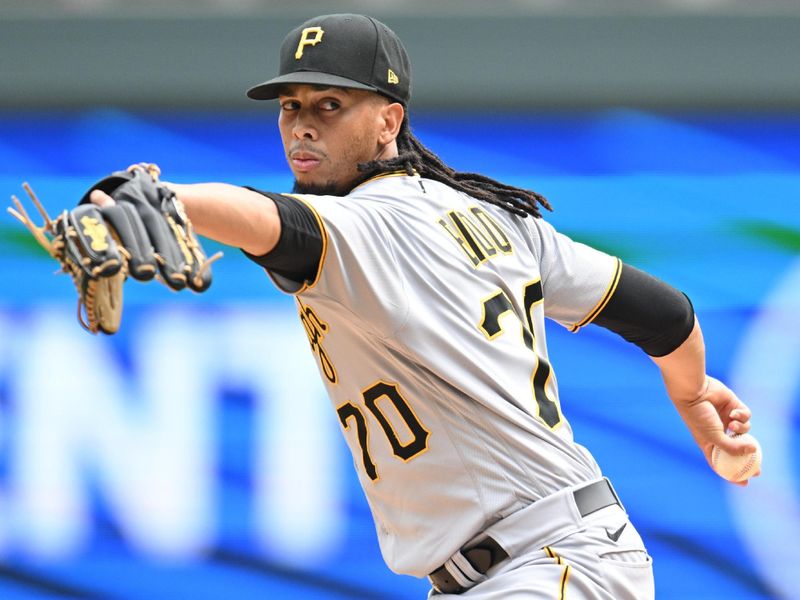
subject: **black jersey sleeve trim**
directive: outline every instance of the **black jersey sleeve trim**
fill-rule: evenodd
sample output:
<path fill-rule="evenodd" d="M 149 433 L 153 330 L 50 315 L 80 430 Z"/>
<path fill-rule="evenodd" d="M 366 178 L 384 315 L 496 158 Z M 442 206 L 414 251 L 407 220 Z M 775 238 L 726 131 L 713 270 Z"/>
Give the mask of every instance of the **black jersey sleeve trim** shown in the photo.
<path fill-rule="evenodd" d="M 622 263 L 619 258 L 615 258 L 615 266 L 614 273 L 603 295 L 596 305 L 592 308 L 582 320 L 574 324 L 570 329 L 571 332 L 576 332 L 582 327 L 591 323 L 600 313 L 605 307 L 615 292 L 619 281 L 622 267 Z"/>
<path fill-rule="evenodd" d="M 261 191 L 253 188 L 247 188 L 269 197 L 275 202 L 281 223 L 281 233 L 275 249 L 259 257 L 242 250 L 245 255 L 256 263 L 265 268 L 281 288 L 291 293 L 298 294 L 313 286 L 319 278 L 327 248 L 327 236 L 321 218 L 311 206 L 297 197 Z"/>
<path fill-rule="evenodd" d="M 299 294 L 315 286 L 319 280 L 326 260 L 329 243 L 328 238 L 328 233 L 322 218 L 316 209 L 304 199 L 298 196 L 291 194 L 284 195 L 297 201 L 300 205 L 304 207 L 313 215 L 316 225 L 316 229 L 321 237 L 321 248 L 318 256 L 317 267 L 312 279 L 306 281 L 302 288 L 295 293 Z"/>
<path fill-rule="evenodd" d="M 615 332 L 628 341 L 638 346 L 649 355 L 655 357 L 665 356 L 675 350 L 687 339 L 694 327 L 695 315 L 691 302 L 687 296 L 666 283 L 630 265 L 623 264 L 616 290 L 594 320 L 595 324 Z"/>

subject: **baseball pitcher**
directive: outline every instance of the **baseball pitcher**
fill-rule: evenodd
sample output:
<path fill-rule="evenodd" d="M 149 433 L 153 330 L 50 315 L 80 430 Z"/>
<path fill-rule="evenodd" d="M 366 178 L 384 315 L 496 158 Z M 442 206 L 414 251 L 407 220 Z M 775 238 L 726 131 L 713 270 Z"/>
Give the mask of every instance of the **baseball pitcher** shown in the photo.
<path fill-rule="evenodd" d="M 449 167 L 412 134 L 408 116 L 411 87 L 411 65 L 401 41 L 385 24 L 367 16 L 338 14 L 312 18 L 289 33 L 280 48 L 280 74 L 248 90 L 249 98 L 280 103 L 279 126 L 286 158 L 297 182 L 292 193 L 276 193 L 218 183 L 184 185 L 160 181 L 154 167 L 140 164 L 88 191 L 84 204 L 95 224 L 108 224 L 108 241 L 122 248 L 113 258 L 131 273 L 146 263 L 146 279 L 169 262 L 169 280 L 202 291 L 211 283 L 208 262 L 191 230 L 243 250 L 283 292 L 292 295 L 373 515 L 383 557 L 392 571 L 431 579 L 431 598 L 617 600 L 654 598 L 651 558 L 615 491 L 588 450 L 574 441 L 547 350 L 545 317 L 575 332 L 591 324 L 605 327 L 640 347 L 659 366 L 668 394 L 708 461 L 715 447 L 735 456 L 756 451 L 748 432 L 751 412 L 726 385 L 706 375 L 702 334 L 689 299 L 665 283 L 609 255 L 568 239 L 539 217 L 549 202 L 537 193 Z M 58 234 L 54 255 L 80 240 L 83 213 L 69 214 L 47 236 Z M 170 232 L 184 233 L 170 262 L 163 259 Z M 78 269 L 83 281 L 105 278 L 103 269 Z M 92 318 L 102 323 L 104 316 L 92 303 Z"/>

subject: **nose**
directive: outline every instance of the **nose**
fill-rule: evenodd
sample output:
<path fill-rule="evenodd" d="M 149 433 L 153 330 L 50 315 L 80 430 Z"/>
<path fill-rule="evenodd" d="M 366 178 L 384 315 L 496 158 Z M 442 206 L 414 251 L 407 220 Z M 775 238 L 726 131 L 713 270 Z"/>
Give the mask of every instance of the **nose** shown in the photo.
<path fill-rule="evenodd" d="M 293 126 L 293 134 L 296 139 L 301 140 L 306 140 L 315 141 L 318 135 L 312 119 L 308 114 L 303 111 L 298 111 L 295 122 Z"/>

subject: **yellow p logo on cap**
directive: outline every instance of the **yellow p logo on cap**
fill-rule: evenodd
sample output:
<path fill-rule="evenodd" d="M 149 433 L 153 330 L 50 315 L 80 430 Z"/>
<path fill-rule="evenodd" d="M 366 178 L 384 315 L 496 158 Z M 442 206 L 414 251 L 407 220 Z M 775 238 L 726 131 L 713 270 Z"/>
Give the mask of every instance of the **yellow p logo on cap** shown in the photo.
<path fill-rule="evenodd" d="M 305 45 L 306 46 L 314 46 L 322 41 L 324 33 L 323 29 L 318 26 L 303 29 L 295 55 L 296 60 L 299 60 L 303 55 Z"/>

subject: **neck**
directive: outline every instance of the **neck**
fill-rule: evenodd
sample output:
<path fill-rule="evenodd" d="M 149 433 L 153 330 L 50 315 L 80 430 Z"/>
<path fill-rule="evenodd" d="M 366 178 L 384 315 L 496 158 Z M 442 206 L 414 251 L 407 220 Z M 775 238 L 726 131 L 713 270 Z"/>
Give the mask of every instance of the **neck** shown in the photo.
<path fill-rule="evenodd" d="M 384 146 L 380 147 L 374 159 L 372 160 L 379 161 L 390 160 L 397 157 L 399 155 L 398 148 L 396 140 L 392 140 L 390 143 Z"/>

